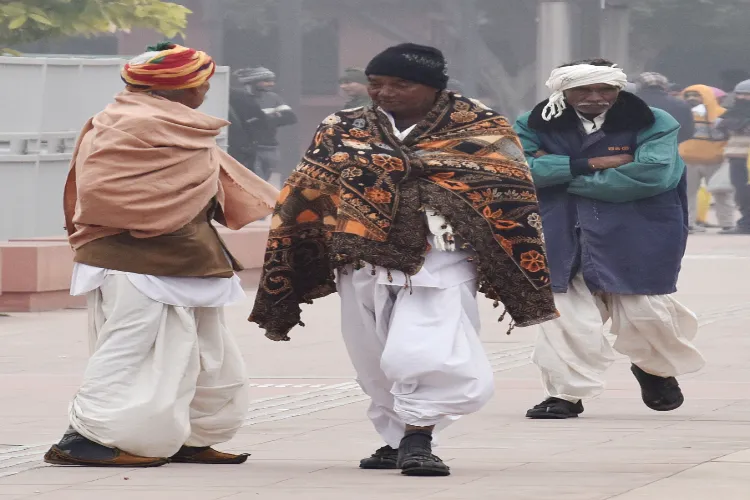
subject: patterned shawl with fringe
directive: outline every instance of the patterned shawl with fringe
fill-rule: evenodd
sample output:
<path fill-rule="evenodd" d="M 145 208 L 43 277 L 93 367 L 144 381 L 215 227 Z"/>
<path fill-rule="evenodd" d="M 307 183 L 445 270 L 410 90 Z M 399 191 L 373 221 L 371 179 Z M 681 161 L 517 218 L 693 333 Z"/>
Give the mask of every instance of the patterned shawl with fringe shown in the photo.
<path fill-rule="evenodd" d="M 504 118 L 476 101 L 444 91 L 431 112 L 402 142 L 395 138 L 388 117 L 372 107 L 341 111 L 326 118 L 317 131 L 308 152 L 283 188 L 274 213 L 258 295 L 249 321 L 258 323 L 272 340 L 289 340 L 288 332 L 300 322 L 301 305 L 335 292 L 334 270 L 350 264 L 361 269 L 366 263 L 413 276 L 421 269 L 428 248 L 424 206 L 432 207 L 448 220 L 465 249 L 473 251 L 480 291 L 495 302 L 502 302 L 517 326 L 529 326 L 558 317 L 551 292 L 539 208 L 533 182 L 516 134 Z"/>

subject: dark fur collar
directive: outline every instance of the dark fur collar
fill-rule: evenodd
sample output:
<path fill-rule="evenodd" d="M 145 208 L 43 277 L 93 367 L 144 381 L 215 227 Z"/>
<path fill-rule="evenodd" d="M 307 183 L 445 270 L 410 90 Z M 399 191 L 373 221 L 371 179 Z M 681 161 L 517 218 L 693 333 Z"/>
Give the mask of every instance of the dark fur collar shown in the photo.
<path fill-rule="evenodd" d="M 602 128 L 605 132 L 636 131 L 651 127 L 655 122 L 655 117 L 652 111 L 644 101 L 635 95 L 624 91 L 620 93 L 617 101 L 607 114 L 605 122 Z M 542 117 L 542 110 L 549 100 L 545 100 L 534 108 L 529 117 L 528 123 L 529 127 L 535 130 L 546 132 L 566 130 L 577 128 L 580 121 L 576 113 L 571 107 L 567 107 L 561 116 L 548 122 L 544 121 Z"/>

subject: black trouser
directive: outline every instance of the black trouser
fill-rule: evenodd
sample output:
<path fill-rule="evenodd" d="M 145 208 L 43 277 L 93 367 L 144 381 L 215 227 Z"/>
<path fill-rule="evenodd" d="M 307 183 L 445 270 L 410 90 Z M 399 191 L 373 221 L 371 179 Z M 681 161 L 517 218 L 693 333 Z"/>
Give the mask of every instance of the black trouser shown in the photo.
<path fill-rule="evenodd" d="M 748 168 L 748 162 L 747 158 L 730 158 L 730 176 L 732 184 L 735 189 L 735 201 L 741 214 L 741 218 L 737 224 L 738 229 L 750 231 L 750 190 Z"/>

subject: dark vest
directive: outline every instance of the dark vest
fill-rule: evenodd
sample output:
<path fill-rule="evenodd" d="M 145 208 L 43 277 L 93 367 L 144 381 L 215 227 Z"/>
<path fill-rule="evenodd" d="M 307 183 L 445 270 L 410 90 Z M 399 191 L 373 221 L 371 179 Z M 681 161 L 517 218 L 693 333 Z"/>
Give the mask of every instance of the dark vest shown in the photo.
<path fill-rule="evenodd" d="M 157 276 L 188 277 L 212 277 L 231 278 L 238 271 L 243 269 L 239 262 L 232 256 L 211 222 L 218 205 L 213 201 L 209 206 L 184 227 L 173 233 L 150 238 L 136 238 L 126 232 L 92 241 L 81 247 L 75 252 L 75 262 L 118 271 Z"/>

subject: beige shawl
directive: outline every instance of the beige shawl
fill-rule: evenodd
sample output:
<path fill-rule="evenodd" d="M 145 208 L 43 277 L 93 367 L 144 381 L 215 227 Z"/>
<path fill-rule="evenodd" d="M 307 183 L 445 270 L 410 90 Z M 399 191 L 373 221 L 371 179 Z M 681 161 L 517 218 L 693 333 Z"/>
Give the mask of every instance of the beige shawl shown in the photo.
<path fill-rule="evenodd" d="M 123 232 L 130 232 L 134 237 L 147 238 L 175 232 L 190 222 L 216 197 L 221 207 L 224 218 L 221 222 L 231 229 L 238 229 L 270 214 L 278 194 L 276 189 L 252 173 L 217 146 L 215 139 L 227 122 L 169 100 L 145 94 L 125 91 L 117 96 L 114 102 L 88 122 L 82 132 L 75 150 L 64 194 L 66 227 L 71 245 L 76 249 L 91 241 Z"/>

